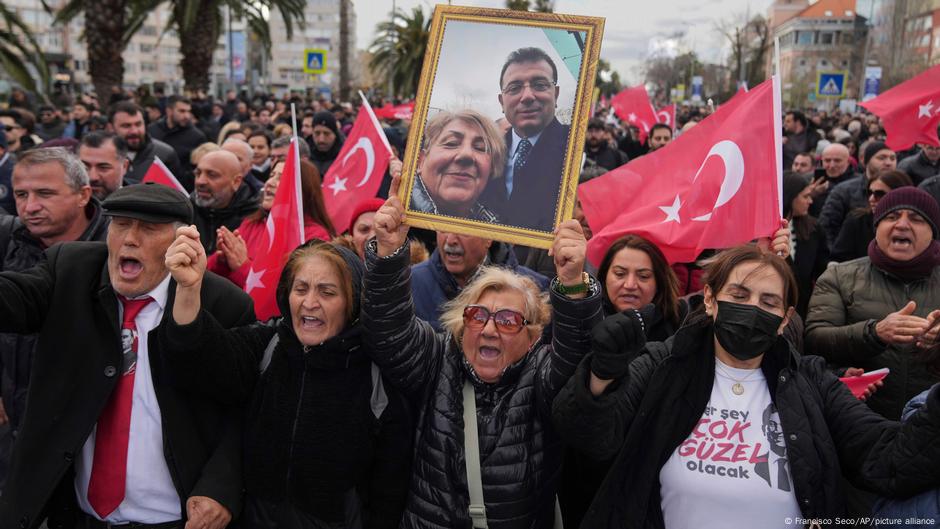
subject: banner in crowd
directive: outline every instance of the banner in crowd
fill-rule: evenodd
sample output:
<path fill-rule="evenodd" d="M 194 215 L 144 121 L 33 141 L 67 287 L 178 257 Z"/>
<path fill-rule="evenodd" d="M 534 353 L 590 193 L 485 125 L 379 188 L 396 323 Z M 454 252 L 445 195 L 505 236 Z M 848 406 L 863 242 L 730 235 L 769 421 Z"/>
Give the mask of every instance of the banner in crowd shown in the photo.
<path fill-rule="evenodd" d="M 245 290 L 253 299 L 257 318 L 262 322 L 280 314 L 276 299 L 276 289 L 285 263 L 290 253 L 304 242 L 304 226 L 299 153 L 296 135 L 291 142 L 288 154 L 271 209 L 266 222 L 265 244 L 268 250 L 255 257 L 245 284 Z"/>
<path fill-rule="evenodd" d="M 622 90 L 611 99 L 611 106 L 619 118 L 626 123 L 637 127 L 639 131 L 639 139 L 641 143 L 645 143 L 650 130 L 659 120 L 655 111 L 649 99 L 648 94 L 644 86 L 642 85 Z"/>
<path fill-rule="evenodd" d="M 184 187 L 160 159 L 155 155 L 153 161 L 140 182 L 147 183 L 151 182 L 167 186 L 178 190 L 185 195 L 189 195 Z"/>
<path fill-rule="evenodd" d="M 781 109 L 775 77 L 746 93 L 741 93 L 710 116 L 666 146 L 579 186 L 578 194 L 589 224 L 594 234 L 588 245 L 588 258 L 597 265 L 609 246 L 619 237 L 632 233 L 648 238 L 660 248 L 671 262 L 692 262 L 704 249 L 729 247 L 772 234 L 779 228 L 781 213 L 782 166 Z"/>
<path fill-rule="evenodd" d="M 917 76 L 894 87 L 871 100 L 859 104 L 878 116 L 881 120 L 887 136 L 886 145 L 896 151 L 903 151 L 918 143 L 940 146 L 937 129 L 940 124 L 940 65 L 936 65 Z"/>
<path fill-rule="evenodd" d="M 340 152 L 323 179 L 323 188 L 325 207 L 338 234 L 346 231 L 352 221 L 351 215 L 356 207 L 362 200 L 375 197 L 378 191 L 392 155 L 391 147 L 368 102 L 363 97 L 363 102 L 353 126 Z"/>

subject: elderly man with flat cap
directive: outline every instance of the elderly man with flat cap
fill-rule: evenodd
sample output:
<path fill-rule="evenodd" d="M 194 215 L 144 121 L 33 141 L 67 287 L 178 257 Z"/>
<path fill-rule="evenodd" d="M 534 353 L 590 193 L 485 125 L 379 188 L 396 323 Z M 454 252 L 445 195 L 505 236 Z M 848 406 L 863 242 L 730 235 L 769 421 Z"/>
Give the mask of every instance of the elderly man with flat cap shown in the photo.
<path fill-rule="evenodd" d="M 178 389 L 158 347 L 150 347 L 152 331 L 172 312 L 175 286 L 163 262 L 178 227 L 191 224 L 193 213 L 190 201 L 176 190 L 154 184 L 139 184 L 118 189 L 101 204 L 111 220 L 106 242 L 66 242 L 48 249 L 45 262 L 25 272 L 0 272 L 0 332 L 39 333 L 27 410 L 14 452 L 11 472 L 0 500 L 0 528 L 38 528 L 48 517 L 48 527 L 81 528 L 133 527 L 137 529 L 222 529 L 240 509 L 241 488 L 240 449 L 236 410 L 220 406 L 213 401 Z M 223 326 L 244 325 L 254 320 L 252 303 L 246 295 L 228 281 L 208 273 L 202 289 L 202 303 Z"/>

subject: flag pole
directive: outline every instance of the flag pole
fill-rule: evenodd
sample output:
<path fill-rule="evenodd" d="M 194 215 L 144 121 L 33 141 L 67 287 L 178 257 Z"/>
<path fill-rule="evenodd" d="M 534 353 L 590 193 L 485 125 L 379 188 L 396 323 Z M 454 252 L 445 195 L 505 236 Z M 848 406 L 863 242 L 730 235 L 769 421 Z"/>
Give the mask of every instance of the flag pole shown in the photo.
<path fill-rule="evenodd" d="M 394 153 L 386 136 L 384 130 L 381 126 L 373 110 L 366 97 L 360 89 L 358 92 L 370 118 L 372 123 L 377 131 L 387 151 L 392 156 Z"/>
<path fill-rule="evenodd" d="M 783 205 L 783 166 L 782 149 L 783 145 L 782 128 L 782 83 L 780 71 L 780 54 L 779 37 L 774 38 L 774 61 L 773 92 L 773 100 L 775 147 L 776 166 L 778 190 L 778 213 L 782 219 Z"/>
<path fill-rule="evenodd" d="M 298 213 L 297 221 L 299 225 L 299 233 L 301 236 L 301 245 L 305 241 L 304 216 L 301 169 L 299 151 L 299 142 L 301 140 L 298 134 L 296 115 L 296 106 L 294 102 L 291 103 L 291 114 L 293 135 L 291 145 L 288 152 L 288 156 L 293 156 L 294 160 L 295 173 L 294 178 L 296 205 Z"/>

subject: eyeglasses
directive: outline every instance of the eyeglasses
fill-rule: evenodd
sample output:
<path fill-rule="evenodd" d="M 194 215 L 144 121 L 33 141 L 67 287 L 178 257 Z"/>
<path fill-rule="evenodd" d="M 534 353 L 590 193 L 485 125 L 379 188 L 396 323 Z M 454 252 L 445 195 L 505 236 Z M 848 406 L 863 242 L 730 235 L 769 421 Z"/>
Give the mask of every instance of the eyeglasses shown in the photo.
<path fill-rule="evenodd" d="M 515 311 L 507 309 L 503 309 L 492 313 L 486 307 L 479 305 L 468 305 L 464 310 L 463 317 L 466 327 L 473 330 L 479 330 L 484 328 L 490 319 L 492 319 L 500 333 L 511 335 L 518 334 L 529 322 L 523 315 Z"/>
<path fill-rule="evenodd" d="M 531 88 L 531 90 L 537 93 L 545 93 L 552 89 L 556 84 L 546 79 L 538 79 L 533 81 L 523 83 L 518 81 L 512 82 L 502 88 L 502 93 L 506 95 L 516 96 L 527 86 Z"/>
<path fill-rule="evenodd" d="M 875 190 L 869 189 L 868 192 L 869 197 L 873 197 L 877 200 L 879 200 L 884 197 L 887 193 L 886 191 L 882 190 Z"/>

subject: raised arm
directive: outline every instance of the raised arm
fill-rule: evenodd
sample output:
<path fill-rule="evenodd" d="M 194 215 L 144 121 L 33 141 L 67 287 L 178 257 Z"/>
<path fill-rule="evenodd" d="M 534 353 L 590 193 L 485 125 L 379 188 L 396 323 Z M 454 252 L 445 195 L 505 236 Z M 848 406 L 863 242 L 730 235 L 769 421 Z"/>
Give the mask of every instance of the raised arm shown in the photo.
<path fill-rule="evenodd" d="M 623 442 L 642 399 L 652 373 L 665 353 L 665 346 L 657 344 L 656 354 L 646 351 L 643 326 L 634 314 L 617 313 L 605 319 L 594 327 L 591 334 L 591 354 L 587 356 L 556 398 L 553 405 L 553 421 L 560 435 L 572 446 L 599 461 L 608 460 L 615 456 Z"/>
<path fill-rule="evenodd" d="M 275 328 L 259 323 L 228 329 L 202 306 L 203 284 L 205 278 L 206 256 L 195 227 L 188 226 L 177 229 L 177 238 L 168 249 L 165 262 L 177 284 L 173 304 L 172 317 L 165 320 L 157 331 L 157 343 L 176 377 L 190 389 L 226 403 L 244 403 L 250 398 L 259 373 L 259 363 L 268 344 L 275 333 Z M 225 283 L 226 288 L 235 288 Z"/>
<path fill-rule="evenodd" d="M 404 209 L 397 195 L 400 184 L 400 171 L 396 171 L 388 199 L 376 213 L 374 220 L 376 237 L 366 245 L 366 274 L 363 294 L 361 319 L 364 327 L 364 340 L 368 352 L 390 382 L 403 391 L 410 393 L 420 392 L 437 372 L 443 354 L 446 337 L 437 334 L 430 325 L 415 316 L 410 283 L 410 251 L 407 239 L 408 226 L 404 224 Z"/>
<path fill-rule="evenodd" d="M 600 289 L 592 278 L 585 286 L 584 269 L 586 242 L 581 225 L 576 220 L 569 220 L 560 224 L 555 231 L 555 240 L 549 252 L 554 261 L 558 285 L 565 289 L 585 290 L 576 293 L 562 294 L 553 286 L 550 290 L 552 310 L 552 343 L 551 352 L 541 366 L 538 387 L 538 401 L 542 412 L 547 418 L 551 413 L 552 401 L 575 371 L 579 363 L 590 350 L 590 333 L 592 328 L 603 319 Z"/>

